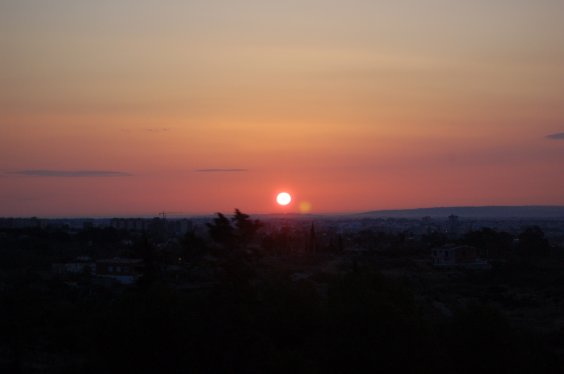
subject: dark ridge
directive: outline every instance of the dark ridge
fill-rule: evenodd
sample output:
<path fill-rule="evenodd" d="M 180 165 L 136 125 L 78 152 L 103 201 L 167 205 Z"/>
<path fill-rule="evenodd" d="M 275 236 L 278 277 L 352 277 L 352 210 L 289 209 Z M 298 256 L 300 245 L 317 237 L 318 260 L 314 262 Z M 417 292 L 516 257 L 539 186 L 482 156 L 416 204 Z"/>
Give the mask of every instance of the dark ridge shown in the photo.
<path fill-rule="evenodd" d="M 360 213 L 361 216 L 367 216 L 397 218 L 419 218 L 427 216 L 432 217 L 446 217 L 452 215 L 471 218 L 564 218 L 564 206 L 470 206 L 462 207 L 439 207 L 397 210 L 379 210 Z"/>

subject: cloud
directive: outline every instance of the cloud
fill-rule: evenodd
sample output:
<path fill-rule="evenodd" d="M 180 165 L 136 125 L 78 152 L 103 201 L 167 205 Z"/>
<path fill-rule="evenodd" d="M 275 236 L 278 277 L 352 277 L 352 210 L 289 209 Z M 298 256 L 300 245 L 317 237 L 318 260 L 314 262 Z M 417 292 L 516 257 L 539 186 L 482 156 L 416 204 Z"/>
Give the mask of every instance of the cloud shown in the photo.
<path fill-rule="evenodd" d="M 210 168 L 206 169 L 197 169 L 194 171 L 199 172 L 213 173 L 232 172 L 244 172 L 248 171 L 248 169 L 238 168 Z"/>
<path fill-rule="evenodd" d="M 124 132 L 132 132 L 134 131 L 139 132 L 158 133 L 163 133 L 171 131 L 171 129 L 167 127 L 152 127 L 150 128 L 139 128 L 135 129 L 129 128 L 120 128 L 119 131 Z"/>
<path fill-rule="evenodd" d="M 559 132 L 561 133 L 556 133 L 547 135 L 546 138 L 550 140 L 564 140 L 564 132 Z"/>
<path fill-rule="evenodd" d="M 126 172 L 116 171 L 94 170 L 54 170 L 36 169 L 31 170 L 22 170 L 8 173 L 11 174 L 39 177 L 118 177 L 129 176 L 132 175 Z"/>

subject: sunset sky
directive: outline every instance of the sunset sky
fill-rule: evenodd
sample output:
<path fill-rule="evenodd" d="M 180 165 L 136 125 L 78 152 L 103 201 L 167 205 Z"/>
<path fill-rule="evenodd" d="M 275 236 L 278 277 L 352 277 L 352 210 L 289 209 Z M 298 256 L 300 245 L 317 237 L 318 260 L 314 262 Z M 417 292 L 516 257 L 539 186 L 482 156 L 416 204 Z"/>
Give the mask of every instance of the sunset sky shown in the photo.
<path fill-rule="evenodd" d="M 0 0 L 0 216 L 120 216 L 155 215 L 162 210 L 187 214 L 209 214 L 217 211 L 230 212 L 236 207 L 248 213 L 295 212 L 327 213 L 438 206 L 483 205 L 564 205 L 564 0 L 482 0 L 466 1 L 412 0 L 380 1 L 358 0 L 150 0 Z M 285 190 L 295 198 L 288 208 L 275 205 L 276 193 Z"/>

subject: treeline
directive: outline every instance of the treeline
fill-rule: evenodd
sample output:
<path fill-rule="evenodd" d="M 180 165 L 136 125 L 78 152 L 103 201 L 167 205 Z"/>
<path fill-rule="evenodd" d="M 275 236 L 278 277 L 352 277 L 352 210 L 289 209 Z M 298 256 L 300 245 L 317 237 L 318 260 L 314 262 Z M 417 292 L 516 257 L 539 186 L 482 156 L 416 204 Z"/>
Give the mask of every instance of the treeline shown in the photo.
<path fill-rule="evenodd" d="M 548 337 L 512 324 L 493 304 L 481 301 L 459 303 L 447 313 L 440 313 L 423 300 L 408 280 L 385 277 L 368 262 L 362 263 L 356 255 L 341 260 L 340 267 L 333 271 L 323 270 L 323 251 L 302 256 L 277 256 L 285 245 L 308 249 L 316 234 L 313 226 L 293 237 L 291 232 L 261 234 L 262 223 L 237 210 L 231 217 L 219 214 L 208 224 L 209 240 L 191 231 L 177 241 L 160 242 L 149 235 L 134 237 L 123 231 L 91 228 L 72 236 L 62 231 L 36 230 L 1 236 L 3 261 L 8 253 L 23 253 L 41 271 L 50 252 L 62 257 L 61 247 L 87 254 L 100 250 L 144 258 L 145 274 L 134 287 L 102 287 L 86 282 L 73 283 L 43 276 L 19 258 L 16 262 L 3 263 L 0 271 L 0 372 L 13 373 L 224 373 L 346 373 L 351 372 L 476 373 L 501 372 L 524 373 L 564 373 L 564 363 L 558 347 L 564 348 L 564 334 Z M 487 229 L 470 232 L 456 240 L 492 252 L 500 250 L 536 256 L 549 245 L 540 229 L 525 230 L 517 239 L 508 234 Z M 374 233 L 376 240 L 365 232 L 349 239 L 389 244 L 372 250 L 397 251 L 418 250 L 406 234 Z M 438 233 L 420 238 L 418 251 L 423 251 L 451 240 Z M 170 278 L 166 264 L 185 270 L 195 282 L 179 283 Z M 477 280 L 492 284 L 508 277 L 505 272 L 494 272 Z M 264 248 L 265 240 L 272 246 Z"/>
<path fill-rule="evenodd" d="M 216 255 L 234 250 L 251 252 L 259 256 L 301 254 L 311 252 L 342 253 L 347 250 L 385 253 L 402 256 L 412 254 L 427 255 L 430 249 L 449 244 L 469 245 L 477 248 L 481 258 L 502 259 L 510 256 L 545 257 L 553 253 L 560 253 L 563 249 L 549 242 L 541 228 L 537 226 L 526 227 L 517 235 L 488 228 L 482 228 L 453 236 L 439 230 L 416 236 L 406 232 L 392 232 L 368 229 L 357 232 L 339 232 L 317 228 L 314 224 L 282 225 L 274 230 L 265 231 L 263 223 L 236 209 L 231 218 L 219 213 L 206 225 L 205 230 L 190 230 L 181 237 L 167 232 L 164 220 L 155 219 L 148 230 L 139 232 L 107 227 L 86 227 L 81 230 L 73 230 L 63 227 L 0 229 L 0 268 L 33 267 L 48 267 L 52 262 L 70 260 L 78 256 L 90 256 L 94 258 L 117 257 L 136 257 L 145 256 L 148 245 L 160 253 L 163 260 L 180 258 L 189 259 L 206 254 Z"/>

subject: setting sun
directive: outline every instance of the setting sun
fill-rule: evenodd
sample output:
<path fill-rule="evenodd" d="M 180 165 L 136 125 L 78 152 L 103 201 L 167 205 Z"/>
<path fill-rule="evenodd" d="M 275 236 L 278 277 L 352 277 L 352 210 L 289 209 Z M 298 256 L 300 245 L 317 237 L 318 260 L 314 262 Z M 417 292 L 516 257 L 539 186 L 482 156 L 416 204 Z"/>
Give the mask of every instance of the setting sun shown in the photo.
<path fill-rule="evenodd" d="M 292 200 L 292 198 L 290 194 L 286 192 L 282 192 L 278 194 L 276 198 L 276 202 L 280 205 L 285 206 L 289 204 Z"/>

